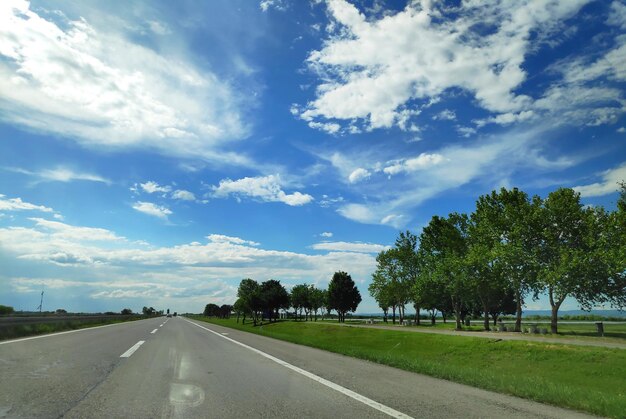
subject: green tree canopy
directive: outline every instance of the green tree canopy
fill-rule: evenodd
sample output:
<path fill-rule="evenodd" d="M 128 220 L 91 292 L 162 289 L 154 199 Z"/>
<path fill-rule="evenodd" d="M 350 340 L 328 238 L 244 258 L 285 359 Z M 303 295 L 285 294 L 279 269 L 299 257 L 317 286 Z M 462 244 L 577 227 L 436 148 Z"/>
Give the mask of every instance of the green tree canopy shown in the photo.
<path fill-rule="evenodd" d="M 344 322 L 346 313 L 355 311 L 362 299 L 359 291 L 351 277 L 348 273 L 341 271 L 337 271 L 333 276 L 328 289 L 328 295 L 329 305 L 338 312 L 339 322 Z"/>
<path fill-rule="evenodd" d="M 288 308 L 290 303 L 289 295 L 285 288 L 280 283 L 280 281 L 271 279 L 261 284 L 261 293 L 264 305 L 264 309 L 268 312 L 270 323 L 273 317 L 277 320 L 279 309 Z"/>

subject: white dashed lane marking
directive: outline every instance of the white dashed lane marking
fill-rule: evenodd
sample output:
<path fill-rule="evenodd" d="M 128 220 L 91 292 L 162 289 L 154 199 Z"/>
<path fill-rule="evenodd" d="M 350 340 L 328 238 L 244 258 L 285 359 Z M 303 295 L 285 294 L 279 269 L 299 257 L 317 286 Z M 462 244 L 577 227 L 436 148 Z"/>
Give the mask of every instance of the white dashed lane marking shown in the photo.
<path fill-rule="evenodd" d="M 127 358 L 131 356 L 139 347 L 145 343 L 145 341 L 139 341 L 120 356 L 122 358 Z"/>

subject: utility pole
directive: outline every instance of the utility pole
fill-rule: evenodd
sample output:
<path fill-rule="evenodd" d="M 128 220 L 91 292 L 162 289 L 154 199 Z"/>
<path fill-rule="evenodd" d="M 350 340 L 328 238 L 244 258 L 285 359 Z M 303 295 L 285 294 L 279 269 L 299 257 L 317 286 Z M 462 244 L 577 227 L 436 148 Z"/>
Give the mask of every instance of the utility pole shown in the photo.
<path fill-rule="evenodd" d="M 40 304 L 37 308 L 41 314 L 42 311 L 43 301 L 44 292 L 42 289 L 41 293 L 41 297 Z"/>

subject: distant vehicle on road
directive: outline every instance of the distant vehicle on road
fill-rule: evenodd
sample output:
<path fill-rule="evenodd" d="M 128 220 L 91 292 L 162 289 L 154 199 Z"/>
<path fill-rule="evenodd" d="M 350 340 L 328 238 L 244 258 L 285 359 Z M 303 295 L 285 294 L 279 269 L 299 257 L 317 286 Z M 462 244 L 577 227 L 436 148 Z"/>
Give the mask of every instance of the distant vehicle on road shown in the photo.
<path fill-rule="evenodd" d="M 173 316 L 176 317 L 177 316 L 177 312 L 174 312 Z"/>
<path fill-rule="evenodd" d="M 169 318 L 173 317 L 171 316 L 173 315 L 168 313 L 166 316 Z"/>

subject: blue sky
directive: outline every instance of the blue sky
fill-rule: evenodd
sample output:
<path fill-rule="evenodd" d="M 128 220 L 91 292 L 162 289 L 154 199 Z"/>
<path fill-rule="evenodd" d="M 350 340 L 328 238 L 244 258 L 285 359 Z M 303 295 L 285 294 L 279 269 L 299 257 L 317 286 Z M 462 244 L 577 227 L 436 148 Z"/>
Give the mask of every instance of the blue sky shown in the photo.
<path fill-rule="evenodd" d="M 471 212 L 478 196 L 505 185 L 543 196 L 561 186 L 577 188 L 586 204 L 615 208 L 617 182 L 626 179 L 626 3 L 622 1 L 551 0 L 451 1 L 288 1 L 70 2 L 5 0 L 0 5 L 0 302 L 21 309 L 35 309 L 42 288 L 46 293 L 44 308 L 88 311 L 138 309 L 145 305 L 185 312 L 201 311 L 207 302 L 232 303 L 241 278 L 278 279 L 288 287 L 305 281 L 325 288 L 334 271 L 345 270 L 354 277 L 364 297 L 359 312 L 378 311 L 367 291 L 377 252 L 392 244 L 401 228 L 418 233 L 433 215 L 459 211 Z M 527 302 L 527 308 L 545 308 L 549 305 L 543 300 Z M 562 309 L 577 308 L 572 300 Z"/>

